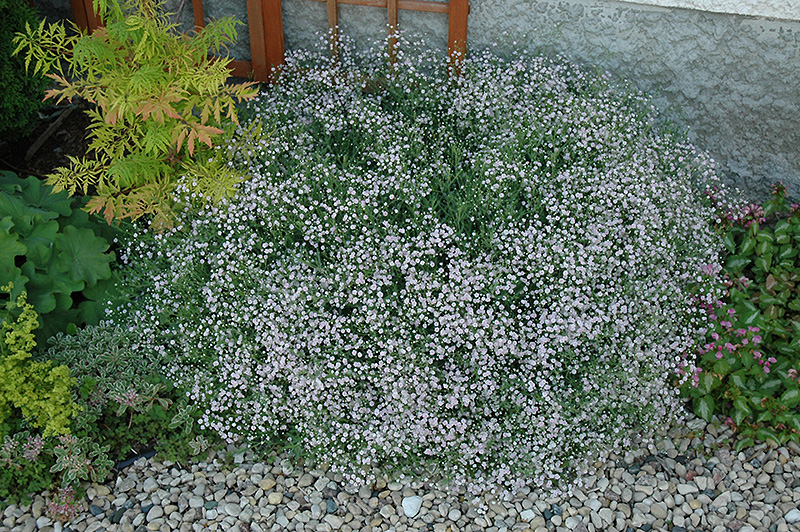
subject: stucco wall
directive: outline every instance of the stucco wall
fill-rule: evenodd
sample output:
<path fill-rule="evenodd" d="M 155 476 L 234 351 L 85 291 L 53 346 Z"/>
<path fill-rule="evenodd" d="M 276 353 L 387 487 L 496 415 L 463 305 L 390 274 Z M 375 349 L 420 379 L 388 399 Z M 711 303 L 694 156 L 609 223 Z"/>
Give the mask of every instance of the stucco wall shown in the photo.
<path fill-rule="evenodd" d="M 788 20 L 800 20 L 800 2 L 796 0 L 626 0 L 633 3 L 666 7 L 674 7 L 701 10 L 711 12 L 735 14 L 774 18 Z"/>
<path fill-rule="evenodd" d="M 472 0 L 467 43 L 473 49 L 491 46 L 500 49 L 522 46 L 564 54 L 573 61 L 610 72 L 655 96 L 657 104 L 689 129 L 690 139 L 715 157 L 727 179 L 756 199 L 764 197 L 769 184 L 783 179 L 800 198 L 800 19 L 800 2 L 793 0 L 646 0 L 647 2 L 744 11 L 758 8 L 761 17 L 648 5 L 642 0 L 624 2 L 609 0 Z M 327 29 L 326 3 L 309 0 L 283 0 L 285 41 L 288 49 L 319 46 L 318 33 Z M 361 44 L 385 35 L 386 11 L 379 8 L 343 5 L 339 7 L 341 30 Z M 400 27 L 433 48 L 446 50 L 447 15 L 400 11 Z M 246 22 L 245 0 L 205 0 L 208 16 L 234 15 Z M 231 50 L 234 57 L 249 58 L 249 46 L 244 26 L 238 44 Z M 190 21 L 191 2 L 187 2 L 183 20 Z M 174 7 L 180 0 L 169 0 L 168 6 Z M 45 0 L 53 4 L 69 0 Z"/>

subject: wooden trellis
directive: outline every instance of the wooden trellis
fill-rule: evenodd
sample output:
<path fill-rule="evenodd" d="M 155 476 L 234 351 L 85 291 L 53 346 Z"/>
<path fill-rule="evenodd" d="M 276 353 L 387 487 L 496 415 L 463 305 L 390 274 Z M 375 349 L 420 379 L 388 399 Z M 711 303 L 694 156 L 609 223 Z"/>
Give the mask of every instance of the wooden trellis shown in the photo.
<path fill-rule="evenodd" d="M 450 0 L 446 3 L 427 0 L 315 0 L 327 3 L 328 24 L 335 44 L 338 39 L 338 5 L 343 4 L 367 6 L 386 8 L 388 13 L 389 48 L 392 55 L 396 41 L 394 35 L 398 27 L 399 9 L 407 10 L 448 14 L 448 53 L 452 58 L 456 54 L 464 54 L 466 50 L 467 24 L 469 9 L 469 0 Z"/>
<path fill-rule="evenodd" d="M 232 60 L 233 75 L 240 77 L 252 77 L 259 81 L 269 81 L 271 69 L 284 63 L 284 53 L 283 22 L 281 0 L 246 0 L 251 52 L 251 60 Z M 338 4 L 349 4 L 387 8 L 390 39 L 390 51 L 394 49 L 394 35 L 398 26 L 398 10 L 408 10 L 448 14 L 448 50 L 451 57 L 458 53 L 462 54 L 466 52 L 467 22 L 469 7 L 469 0 L 451 0 L 447 3 L 424 0 L 315 0 L 327 3 L 329 27 L 333 29 L 334 35 L 338 26 Z M 77 25 L 84 29 L 92 30 L 100 26 L 99 21 L 92 7 L 92 0 L 70 0 L 74 19 Z M 203 0 L 191 0 L 195 27 L 200 28 L 206 27 Z"/>

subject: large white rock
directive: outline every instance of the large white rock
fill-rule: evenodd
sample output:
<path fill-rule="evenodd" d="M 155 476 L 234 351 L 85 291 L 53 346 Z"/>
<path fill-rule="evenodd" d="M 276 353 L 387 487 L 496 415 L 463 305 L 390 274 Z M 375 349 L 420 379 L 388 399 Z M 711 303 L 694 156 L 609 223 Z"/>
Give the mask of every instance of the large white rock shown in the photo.
<path fill-rule="evenodd" d="M 415 517 L 419 512 L 422 502 L 422 497 L 414 495 L 416 496 L 407 497 L 403 498 L 402 502 L 402 506 L 406 517 L 411 518 Z"/>

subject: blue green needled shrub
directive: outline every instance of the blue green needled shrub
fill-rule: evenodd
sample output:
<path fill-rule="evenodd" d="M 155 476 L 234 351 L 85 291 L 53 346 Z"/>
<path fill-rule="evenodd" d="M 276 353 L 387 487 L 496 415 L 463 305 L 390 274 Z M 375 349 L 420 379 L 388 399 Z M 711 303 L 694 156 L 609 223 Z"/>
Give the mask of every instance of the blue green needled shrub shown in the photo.
<path fill-rule="evenodd" d="M 708 222 L 715 216 L 701 195 L 716 178 L 709 160 L 679 138 L 658 128 L 658 114 L 647 100 L 565 62 L 533 56 L 504 60 L 480 54 L 463 63 L 463 77 L 449 78 L 445 61 L 401 53 L 395 69 L 379 54 L 356 59 L 345 53 L 342 66 L 306 54 L 290 59 L 279 83 L 248 108 L 248 120 L 275 134 L 257 141 L 245 137 L 213 155 L 249 169 L 252 175 L 231 202 L 184 214 L 173 232 L 134 238 L 122 256 L 131 277 L 147 283 L 132 304 L 116 309 L 116 322 L 137 329 L 142 340 L 174 361 L 169 374 L 202 410 L 198 423 L 229 441 L 246 440 L 255 445 L 296 448 L 345 472 L 351 481 L 373 478 L 375 467 L 447 481 L 475 492 L 489 487 L 517 488 L 529 482 L 551 488 L 585 470 L 612 449 L 628 444 L 634 433 L 648 436 L 681 415 L 682 404 L 671 380 L 679 372 L 703 322 L 687 287 L 715 257 L 718 241 Z"/>

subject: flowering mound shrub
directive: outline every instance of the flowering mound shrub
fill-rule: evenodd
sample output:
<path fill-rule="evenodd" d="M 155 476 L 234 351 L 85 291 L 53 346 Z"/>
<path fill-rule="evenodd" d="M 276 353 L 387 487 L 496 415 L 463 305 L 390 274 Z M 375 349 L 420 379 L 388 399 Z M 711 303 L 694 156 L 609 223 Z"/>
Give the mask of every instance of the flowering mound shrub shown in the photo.
<path fill-rule="evenodd" d="M 500 486 L 513 489 L 531 481 L 556 490 L 560 482 L 589 467 L 604 453 L 629 441 L 632 431 L 647 435 L 681 414 L 679 395 L 671 382 L 697 338 L 700 314 L 686 286 L 701 279 L 701 267 L 715 260 L 717 240 L 710 226 L 714 210 L 700 199 L 714 173 L 711 164 L 688 145 L 657 127 L 657 114 L 644 97 L 621 89 L 572 65 L 536 56 L 504 60 L 485 55 L 465 61 L 462 77 L 449 78 L 445 62 L 400 55 L 395 69 L 377 60 L 335 64 L 303 56 L 290 61 L 280 82 L 249 107 L 248 119 L 275 133 L 254 145 L 245 139 L 217 154 L 249 168 L 253 176 L 230 202 L 185 215 L 171 232 L 137 238 L 124 255 L 135 277 L 152 281 L 135 304 L 117 311 L 116 319 L 134 325 L 175 363 L 169 373 L 203 411 L 198 423 L 229 440 L 246 439 L 255 445 L 295 446 L 358 479 L 370 479 L 376 467 L 450 481 L 473 491 Z"/>

